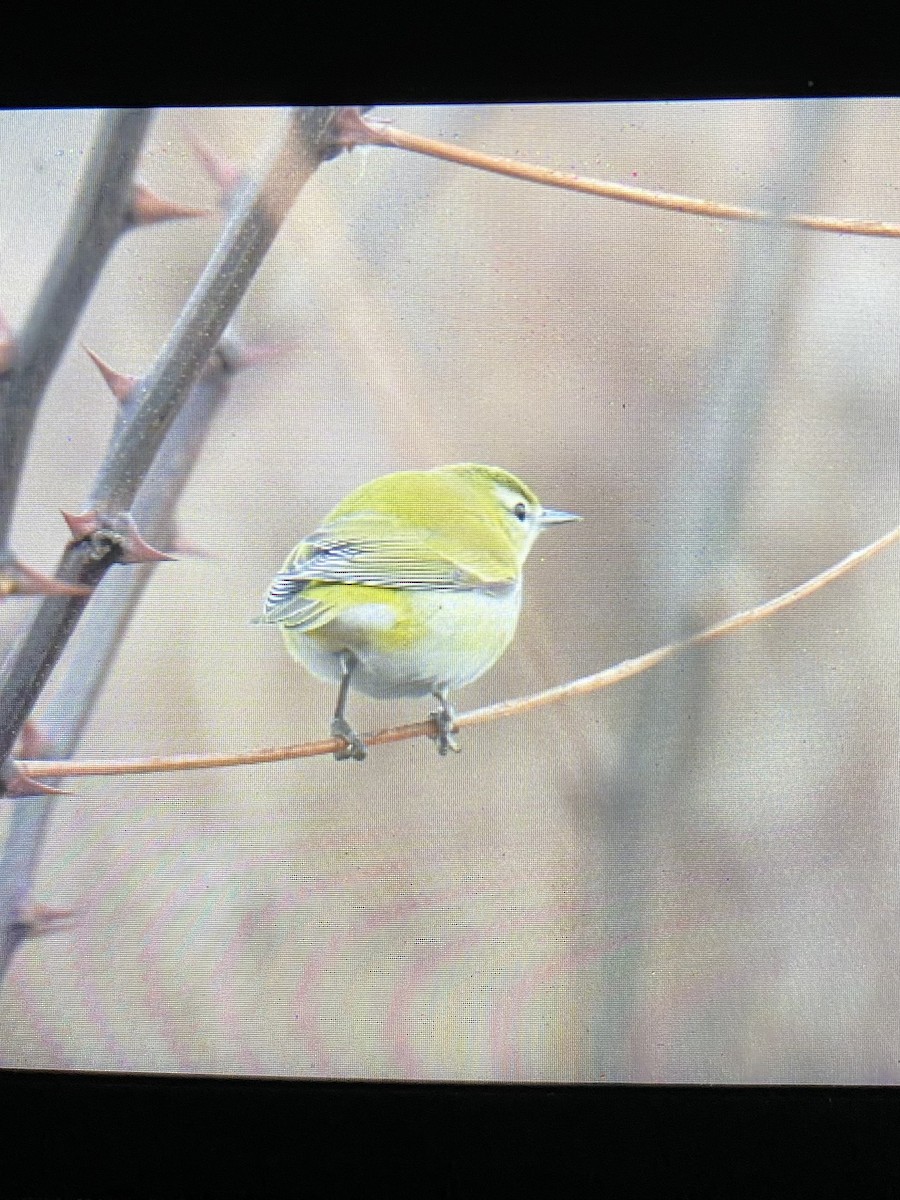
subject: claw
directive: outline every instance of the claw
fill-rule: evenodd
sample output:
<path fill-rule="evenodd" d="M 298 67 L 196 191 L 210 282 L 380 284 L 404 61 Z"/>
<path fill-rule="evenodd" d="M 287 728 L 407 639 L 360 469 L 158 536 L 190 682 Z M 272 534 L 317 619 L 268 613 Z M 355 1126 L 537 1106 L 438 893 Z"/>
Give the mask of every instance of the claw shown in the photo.
<path fill-rule="evenodd" d="M 341 737 L 348 743 L 344 749 L 333 752 L 336 761 L 343 761 L 350 759 L 362 762 L 367 756 L 367 748 L 359 736 L 343 717 L 335 717 L 331 723 L 330 732 L 333 737 Z"/>
<path fill-rule="evenodd" d="M 430 735 L 437 743 L 438 753 L 442 756 L 446 756 L 451 750 L 455 753 L 461 752 L 461 748 L 455 735 L 454 727 L 455 723 L 455 713 L 446 696 L 435 694 L 441 705 L 441 709 L 430 713 L 430 717 L 434 720 L 437 730 L 436 734 Z"/>

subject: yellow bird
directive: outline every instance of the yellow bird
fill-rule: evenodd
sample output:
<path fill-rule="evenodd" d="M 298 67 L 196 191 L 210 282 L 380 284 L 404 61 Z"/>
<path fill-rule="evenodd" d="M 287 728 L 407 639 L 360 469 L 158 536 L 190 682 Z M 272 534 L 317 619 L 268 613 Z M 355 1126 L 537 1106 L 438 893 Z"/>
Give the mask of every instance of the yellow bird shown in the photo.
<path fill-rule="evenodd" d="M 494 466 L 459 464 L 426 471 L 404 471 L 383 476 L 360 487 L 337 505 L 319 528 L 293 548 L 270 586 L 258 624 L 277 624 L 290 654 L 318 678 L 340 684 L 330 733 L 348 743 L 334 758 L 364 760 L 367 748 L 344 716 L 350 687 L 374 698 L 435 696 L 441 707 L 434 713 L 439 754 L 458 749 L 450 693 L 478 679 L 498 660 L 513 638 L 522 605 L 522 567 L 539 533 L 548 526 L 581 519 L 574 514 L 544 507 L 530 488 L 510 473 Z"/>

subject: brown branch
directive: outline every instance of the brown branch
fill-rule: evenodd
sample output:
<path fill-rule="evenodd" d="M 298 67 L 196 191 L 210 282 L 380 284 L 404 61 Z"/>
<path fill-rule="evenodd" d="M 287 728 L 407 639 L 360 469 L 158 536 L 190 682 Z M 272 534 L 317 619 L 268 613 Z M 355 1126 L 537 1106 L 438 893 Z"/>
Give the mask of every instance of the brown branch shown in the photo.
<path fill-rule="evenodd" d="M 900 541 L 899 525 L 882 537 L 849 555 L 824 571 L 772 600 L 739 612 L 686 639 L 668 644 L 600 671 L 531 695 L 500 702 L 457 715 L 457 725 L 463 728 L 518 715 L 577 696 L 599 691 L 631 679 L 681 653 L 762 621 L 807 598 Z M 30 778 L 47 778 L 158 773 L 272 763 L 329 754 L 345 745 L 343 739 L 329 738 L 320 741 L 227 754 L 191 754 L 128 759 L 67 761 L 61 771 L 60 765 L 44 761 L 22 761 L 17 764 Z M 431 720 L 386 729 L 362 738 L 370 747 L 435 734 L 435 726 Z"/>
<path fill-rule="evenodd" d="M 801 214 L 778 215 L 763 210 L 646 189 L 630 185 L 600 180 L 466 148 L 383 124 L 365 122 L 353 115 L 344 120 L 343 138 L 346 145 L 375 145 L 405 150 L 457 164 L 521 180 L 622 202 L 722 220 L 752 222 L 776 222 L 817 231 L 871 237 L 900 238 L 900 225 L 876 220 Z"/>

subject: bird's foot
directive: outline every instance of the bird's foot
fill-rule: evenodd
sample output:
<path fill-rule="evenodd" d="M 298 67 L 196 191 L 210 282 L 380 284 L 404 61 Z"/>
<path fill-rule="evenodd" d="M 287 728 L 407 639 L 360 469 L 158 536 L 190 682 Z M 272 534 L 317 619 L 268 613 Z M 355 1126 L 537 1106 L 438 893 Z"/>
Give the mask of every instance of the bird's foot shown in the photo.
<path fill-rule="evenodd" d="M 333 737 L 342 737 L 347 743 L 347 747 L 334 752 L 334 757 L 337 762 L 351 759 L 362 762 L 367 756 L 367 749 L 359 736 L 343 717 L 335 717 L 331 723 L 330 732 Z"/>
<path fill-rule="evenodd" d="M 446 756 L 449 751 L 459 753 L 461 749 L 454 732 L 455 715 L 451 707 L 448 705 L 430 714 L 437 727 L 437 734 L 431 736 L 437 743 L 438 753 L 442 756 Z"/>

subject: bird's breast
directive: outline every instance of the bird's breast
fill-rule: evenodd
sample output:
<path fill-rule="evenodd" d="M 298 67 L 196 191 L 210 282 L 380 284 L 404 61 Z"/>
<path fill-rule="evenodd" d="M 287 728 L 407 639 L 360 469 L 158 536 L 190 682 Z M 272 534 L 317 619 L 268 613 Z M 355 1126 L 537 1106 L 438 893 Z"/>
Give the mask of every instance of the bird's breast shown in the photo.
<path fill-rule="evenodd" d="M 287 628 L 283 632 L 289 649 L 315 676 L 336 681 L 340 674 L 338 655 L 348 649 L 356 660 L 351 681 L 355 689 L 376 697 L 423 696 L 442 688 L 457 689 L 477 679 L 493 665 L 508 646 L 514 634 L 521 606 L 521 583 L 517 581 L 506 589 L 410 591 L 343 585 L 333 618 L 324 625 L 304 634 Z"/>

